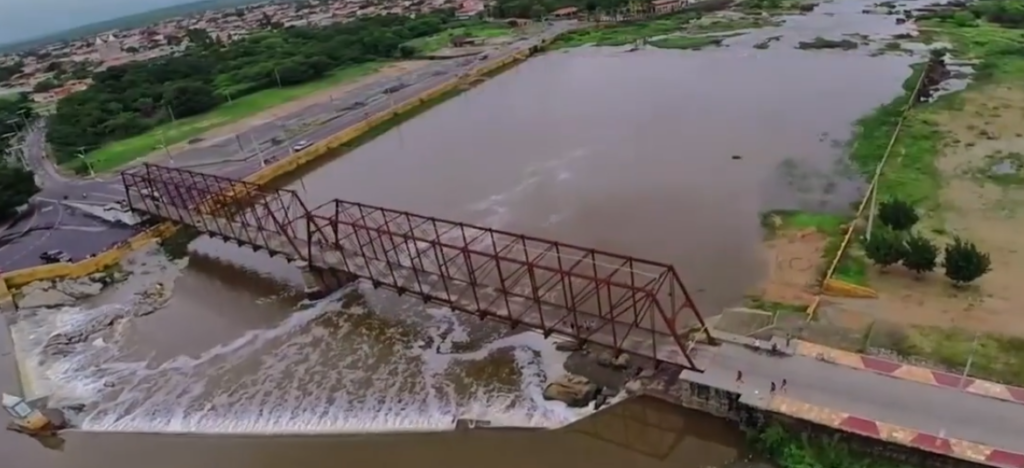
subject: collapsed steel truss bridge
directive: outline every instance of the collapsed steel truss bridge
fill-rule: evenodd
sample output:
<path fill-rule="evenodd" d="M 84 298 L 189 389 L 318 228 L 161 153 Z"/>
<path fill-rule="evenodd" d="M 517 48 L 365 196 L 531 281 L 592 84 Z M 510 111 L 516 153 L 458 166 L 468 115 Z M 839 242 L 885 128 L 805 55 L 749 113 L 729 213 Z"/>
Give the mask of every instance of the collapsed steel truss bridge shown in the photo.
<path fill-rule="evenodd" d="M 272 188 L 220 176 L 148 164 L 122 174 L 128 202 L 133 211 L 191 226 L 202 232 L 305 264 L 320 275 L 336 273 L 370 280 L 375 287 L 383 287 L 484 318 L 494 318 L 513 326 L 523 325 L 547 335 L 557 334 L 611 348 L 616 353 L 625 352 L 699 371 L 689 352 L 690 344 L 701 335 L 711 341 L 711 334 L 673 266 L 533 237 L 354 202 L 331 200 L 311 210 L 293 190 Z"/>

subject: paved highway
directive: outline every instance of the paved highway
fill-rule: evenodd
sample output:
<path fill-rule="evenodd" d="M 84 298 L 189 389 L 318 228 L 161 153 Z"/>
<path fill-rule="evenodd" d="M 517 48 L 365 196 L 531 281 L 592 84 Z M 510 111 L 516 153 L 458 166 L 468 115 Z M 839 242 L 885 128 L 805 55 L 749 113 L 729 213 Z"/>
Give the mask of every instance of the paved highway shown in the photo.
<path fill-rule="evenodd" d="M 1024 452 L 1024 438 L 1020 435 L 1024 424 L 1024 405 L 963 392 L 953 388 L 938 387 L 841 366 L 802 356 L 773 357 L 733 345 L 718 347 L 698 347 L 696 360 L 706 371 L 703 375 L 684 371 L 683 378 L 726 388 L 734 387 L 745 393 L 768 394 L 772 380 L 780 385 L 782 379 L 788 380 L 786 395 L 804 402 L 942 436 L 988 444 L 999 448 Z M 743 371 L 743 383 L 736 383 L 736 371 Z"/>
<path fill-rule="evenodd" d="M 376 80 L 326 102 L 318 103 L 235 135 L 172 154 L 163 164 L 238 178 L 244 177 L 258 170 L 262 165 L 286 157 L 294 144 L 301 140 L 316 143 L 375 114 L 401 104 L 450 79 L 529 48 L 542 40 L 576 27 L 576 22 L 560 22 L 552 25 L 540 34 L 487 52 L 487 59 L 481 60 L 475 57 L 439 61 L 403 75 Z M 59 173 L 45 154 L 45 129 L 37 125 L 25 138 L 26 161 L 36 174 L 42 190 L 30 203 L 30 209 L 24 217 L 0 232 L 0 270 L 13 270 L 42 264 L 39 255 L 47 250 L 62 249 L 77 260 L 100 251 L 133 235 L 136 230 L 125 226 L 113 225 L 93 218 L 60 204 L 66 197 L 77 202 L 107 204 L 124 198 L 124 191 L 117 174 L 85 179 L 70 178 Z M 402 88 L 388 95 L 384 90 L 396 87 Z"/>

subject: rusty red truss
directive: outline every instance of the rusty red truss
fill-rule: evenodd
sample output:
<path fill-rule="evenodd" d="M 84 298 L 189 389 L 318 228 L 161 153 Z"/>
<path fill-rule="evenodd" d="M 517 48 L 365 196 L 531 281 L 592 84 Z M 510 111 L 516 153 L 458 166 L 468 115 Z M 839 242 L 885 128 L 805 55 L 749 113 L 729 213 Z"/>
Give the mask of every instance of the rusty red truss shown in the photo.
<path fill-rule="evenodd" d="M 276 233 L 289 239 L 299 239 L 306 224 L 304 218 L 308 212 L 302 199 L 292 190 L 267 188 L 250 182 L 204 173 L 149 164 L 145 164 L 135 170 L 121 172 L 128 202 L 132 209 L 191 226 L 204 233 L 223 237 L 256 247 L 264 247 L 276 253 L 286 253 L 268 246 L 267 235 Z"/>
<path fill-rule="evenodd" d="M 310 251 L 306 255 L 312 259 L 326 251 L 342 252 L 335 268 L 370 279 L 374 284 L 392 287 L 462 311 L 536 329 L 548 335 L 555 333 L 668 362 L 697 369 L 687 352 L 687 336 L 696 331 L 707 333 L 703 319 L 673 266 L 543 239 L 359 203 L 334 200 L 314 209 L 309 218 Z"/>
<path fill-rule="evenodd" d="M 139 170 L 123 174 L 124 183 L 132 209 L 196 227 L 202 232 L 224 237 L 303 261 L 318 272 L 341 272 L 370 280 L 374 286 L 384 287 L 467 313 L 537 330 L 548 336 L 556 334 L 699 371 L 688 353 L 688 344 L 694 333 L 711 334 L 673 266 L 509 232 L 336 199 L 309 211 L 294 192 L 186 170 L 144 164 Z"/>

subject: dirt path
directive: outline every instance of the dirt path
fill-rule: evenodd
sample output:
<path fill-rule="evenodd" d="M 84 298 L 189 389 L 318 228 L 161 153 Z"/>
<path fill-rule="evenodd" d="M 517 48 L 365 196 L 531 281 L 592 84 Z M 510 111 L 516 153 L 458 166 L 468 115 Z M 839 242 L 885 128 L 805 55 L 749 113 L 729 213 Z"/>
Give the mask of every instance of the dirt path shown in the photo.
<path fill-rule="evenodd" d="M 398 76 L 422 68 L 432 62 L 425 61 L 407 61 L 387 65 L 376 72 L 357 79 L 351 80 L 275 107 L 271 108 L 238 121 L 214 128 L 192 138 L 202 140 L 193 144 L 186 142 L 177 143 L 169 147 L 172 153 L 189 149 L 202 148 L 214 144 L 219 140 L 245 131 L 251 128 L 285 117 L 306 107 L 330 100 L 354 89 L 377 80 Z M 158 149 L 138 160 L 153 162 L 164 158 L 166 154 L 163 149 Z"/>

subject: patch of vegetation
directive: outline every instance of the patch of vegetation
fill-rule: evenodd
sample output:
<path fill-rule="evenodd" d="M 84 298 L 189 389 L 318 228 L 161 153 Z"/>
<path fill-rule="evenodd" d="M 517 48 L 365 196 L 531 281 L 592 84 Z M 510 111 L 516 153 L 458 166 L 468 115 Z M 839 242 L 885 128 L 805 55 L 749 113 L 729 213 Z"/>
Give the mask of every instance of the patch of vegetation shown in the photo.
<path fill-rule="evenodd" d="M 12 144 L 12 140 L 20 131 L 24 130 L 26 123 L 35 119 L 36 114 L 33 108 L 33 102 L 29 96 L 25 93 L 7 93 L 0 95 L 0 155 L 4 155 L 10 148 Z"/>
<path fill-rule="evenodd" d="M 837 49 L 846 50 L 851 50 L 856 49 L 860 46 L 857 42 L 847 39 L 841 39 L 837 40 L 827 39 L 820 36 L 811 41 L 803 41 L 799 42 L 797 48 L 803 50 Z"/>
<path fill-rule="evenodd" d="M 886 228 L 881 228 L 872 233 L 870 238 L 864 241 L 864 250 L 867 257 L 876 265 L 884 269 L 892 265 L 899 263 L 904 260 L 907 254 L 907 248 L 902 234 L 896 231 Z"/>
<path fill-rule="evenodd" d="M 908 231 L 918 222 L 920 218 L 913 207 L 908 203 L 900 198 L 886 200 L 879 204 L 877 216 L 879 221 L 884 225 L 895 231 Z"/>
<path fill-rule="evenodd" d="M 1014 336 L 991 334 L 977 334 L 963 328 L 915 327 L 888 345 L 889 349 L 905 358 L 922 358 L 956 372 L 962 372 L 970 361 L 969 375 L 976 378 L 1017 386 L 1024 386 L 1024 338 Z"/>
<path fill-rule="evenodd" d="M 838 253 L 845 235 L 848 223 L 852 221 L 849 216 L 843 215 L 795 210 L 773 210 L 761 214 L 761 224 L 769 238 L 782 231 L 796 231 L 812 229 L 825 235 L 828 239 L 822 254 L 823 268 L 828 268 Z M 852 242 L 847 248 L 847 253 L 840 260 L 833 275 L 836 279 L 858 285 L 866 285 L 868 263 L 864 257 L 859 251 L 859 247 Z M 823 276 L 827 271 L 821 271 Z"/>
<path fill-rule="evenodd" d="M 725 17 L 706 17 L 689 25 L 686 30 L 690 33 L 698 33 L 702 34 L 726 32 L 751 29 L 774 26 L 781 24 L 778 20 L 769 17 L 752 16 L 735 18 Z"/>
<path fill-rule="evenodd" d="M 404 54 L 409 55 L 417 54 L 427 55 L 452 45 L 453 41 L 460 39 L 487 39 L 512 36 L 514 29 L 505 23 L 485 22 L 480 21 L 465 26 L 449 29 L 430 36 L 418 38 L 403 44 L 403 47 L 412 47 L 415 52 Z"/>
<path fill-rule="evenodd" d="M 692 12 L 661 17 L 657 19 L 646 21 L 624 22 L 611 25 L 602 25 L 592 28 L 577 30 L 562 35 L 548 47 L 554 50 L 588 45 L 603 46 L 625 46 L 642 39 L 675 34 L 681 32 L 685 26 L 701 16 Z"/>
<path fill-rule="evenodd" d="M 747 297 L 745 301 L 745 306 L 749 308 L 772 313 L 776 315 L 783 314 L 795 314 L 806 315 L 807 306 L 803 305 L 782 303 L 770 301 L 766 301 L 758 297 Z"/>
<path fill-rule="evenodd" d="M 721 45 L 724 40 L 731 36 L 670 36 L 664 38 L 652 41 L 649 44 L 657 48 L 687 50 L 699 50 L 708 47 L 716 47 Z"/>
<path fill-rule="evenodd" d="M 925 212 L 937 209 L 937 196 L 940 185 L 939 174 L 934 163 L 944 136 L 926 115 L 916 112 L 909 114 L 892 149 L 892 154 L 897 156 L 889 159 L 879 179 L 878 197 L 900 199 Z M 857 121 L 855 134 L 851 141 L 849 159 L 865 178 L 872 178 L 886 151 L 923 70 L 923 66 L 915 66 L 914 71 L 903 84 L 905 92 Z"/>
<path fill-rule="evenodd" d="M 904 267 L 912 271 L 919 276 L 932 271 L 938 266 L 938 247 L 927 238 L 919 234 L 911 234 L 905 241 L 906 253 L 902 261 Z"/>
<path fill-rule="evenodd" d="M 827 438 L 815 438 L 805 434 L 794 434 L 778 425 L 770 425 L 752 436 L 751 445 L 780 468 L 909 468 L 904 466 L 854 451 L 837 437 Z"/>
<path fill-rule="evenodd" d="M 945 275 L 958 286 L 963 286 L 976 280 L 991 270 L 991 260 L 989 254 L 980 251 L 974 243 L 964 240 L 954 235 L 953 242 L 945 246 L 943 262 L 945 269 Z"/>
<path fill-rule="evenodd" d="M 369 62 L 333 71 L 322 78 L 315 81 L 295 86 L 268 89 L 251 94 L 221 105 L 206 113 L 161 124 L 142 134 L 107 144 L 101 148 L 86 155 L 86 161 L 94 171 L 102 172 L 116 169 L 166 145 L 171 145 L 189 140 L 212 129 L 238 121 L 272 108 L 303 97 L 376 72 L 385 64 L 381 62 Z M 67 162 L 64 166 L 81 171 L 88 169 L 79 158 Z"/>
<path fill-rule="evenodd" d="M 801 12 L 805 13 L 813 11 L 817 7 L 818 3 L 799 0 L 745 0 L 738 6 L 742 11 L 757 12 L 764 12 L 778 14 Z"/>
<path fill-rule="evenodd" d="M 753 46 L 755 49 L 759 49 L 763 50 L 769 48 L 771 43 L 781 40 L 782 36 L 781 35 L 777 36 L 772 36 L 765 39 L 759 42 Z"/>
<path fill-rule="evenodd" d="M 34 174 L 20 165 L 16 165 L 0 161 L 0 221 L 6 221 L 17 215 L 18 208 L 26 204 L 40 189 L 36 184 Z"/>
<path fill-rule="evenodd" d="M 319 80 L 341 69 L 371 62 L 402 57 L 411 50 L 400 46 L 411 40 L 436 34 L 442 31 L 463 26 L 449 11 L 415 17 L 394 15 L 374 16 L 317 28 L 288 28 L 267 18 L 259 23 L 264 30 L 227 44 L 202 29 L 190 29 L 182 36 L 172 37 L 178 43 L 188 39 L 188 47 L 183 53 L 111 67 L 93 74 L 91 87 L 59 101 L 55 113 L 50 120 L 47 139 L 59 163 L 75 160 L 82 149 L 92 150 L 113 142 L 142 134 L 167 123 L 203 114 L 231 101 L 268 89 L 290 87 Z"/>

